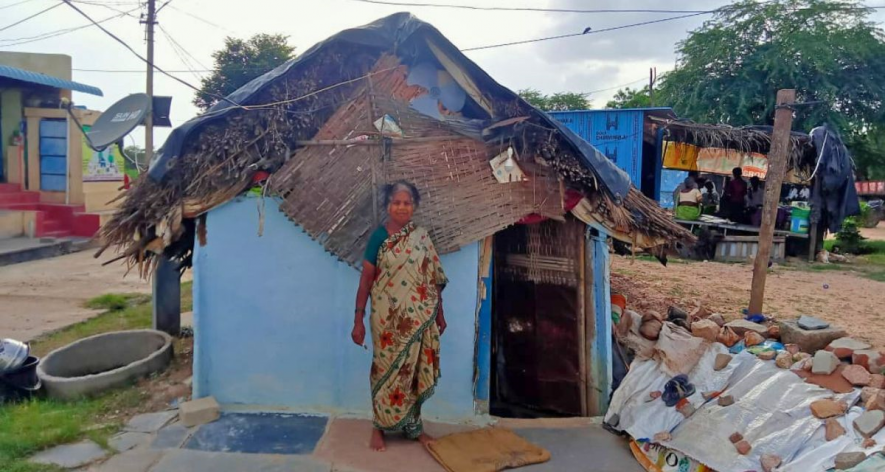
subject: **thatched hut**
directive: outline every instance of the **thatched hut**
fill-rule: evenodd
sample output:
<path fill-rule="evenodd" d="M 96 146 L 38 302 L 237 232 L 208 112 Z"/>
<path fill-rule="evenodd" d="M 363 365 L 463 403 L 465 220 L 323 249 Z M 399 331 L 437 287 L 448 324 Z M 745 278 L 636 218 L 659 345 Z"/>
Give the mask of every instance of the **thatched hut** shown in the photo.
<path fill-rule="evenodd" d="M 445 379 L 429 406 L 430 414 L 457 419 L 488 410 L 489 402 L 578 415 L 599 413 L 607 404 L 611 375 L 611 330 L 608 276 L 609 236 L 659 255 L 693 237 L 632 186 L 627 176 L 585 141 L 493 80 L 430 25 L 404 12 L 337 34 L 238 90 L 207 112 L 175 130 L 146 174 L 128 191 L 118 212 L 102 231 L 103 240 L 142 275 L 150 274 L 160 255 L 193 267 L 196 341 L 194 396 L 214 395 L 220 402 L 287 407 L 305 411 L 368 411 L 368 354 L 347 344 L 360 255 L 369 235 L 385 215 L 378 201 L 378 186 L 401 178 L 414 182 L 424 195 L 415 220 L 430 230 L 452 284 L 447 289 L 449 328 L 443 341 Z"/>

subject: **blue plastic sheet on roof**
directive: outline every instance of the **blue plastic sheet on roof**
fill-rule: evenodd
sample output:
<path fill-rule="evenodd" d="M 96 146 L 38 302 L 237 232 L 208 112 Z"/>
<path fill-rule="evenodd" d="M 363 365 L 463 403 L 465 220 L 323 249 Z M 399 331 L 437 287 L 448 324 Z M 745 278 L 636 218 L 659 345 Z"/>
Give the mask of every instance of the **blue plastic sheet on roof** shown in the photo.
<path fill-rule="evenodd" d="M 0 77 L 36 84 L 47 86 L 60 89 L 76 91 L 98 96 L 103 96 L 103 92 L 97 87 L 59 78 L 6 65 L 0 65 Z"/>

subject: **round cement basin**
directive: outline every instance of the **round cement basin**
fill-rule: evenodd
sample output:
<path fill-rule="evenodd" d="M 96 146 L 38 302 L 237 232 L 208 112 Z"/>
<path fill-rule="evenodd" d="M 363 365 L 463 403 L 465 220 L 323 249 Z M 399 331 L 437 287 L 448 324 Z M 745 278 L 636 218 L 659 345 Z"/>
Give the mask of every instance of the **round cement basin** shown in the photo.
<path fill-rule="evenodd" d="M 101 334 L 82 339 L 52 352 L 42 360 L 38 367 L 37 372 L 46 392 L 50 397 L 62 399 L 73 399 L 98 393 L 108 389 L 124 385 L 162 369 L 168 365 L 173 355 L 172 337 L 165 333 L 153 330 L 131 330 Z"/>

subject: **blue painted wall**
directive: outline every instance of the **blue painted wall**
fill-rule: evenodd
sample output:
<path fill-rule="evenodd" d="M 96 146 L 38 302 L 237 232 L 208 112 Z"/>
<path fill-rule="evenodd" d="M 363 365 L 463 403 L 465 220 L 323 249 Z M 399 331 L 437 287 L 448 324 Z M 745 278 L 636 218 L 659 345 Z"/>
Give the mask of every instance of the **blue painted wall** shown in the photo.
<path fill-rule="evenodd" d="M 259 218 L 255 198 L 240 198 L 211 211 L 207 217 L 208 245 L 196 248 L 194 271 L 194 319 L 195 328 L 194 397 L 214 396 L 221 404 L 243 404 L 268 407 L 284 407 L 303 412 L 349 412 L 370 415 L 371 409 L 368 378 L 372 352 L 354 345 L 350 339 L 355 295 L 359 276 L 357 271 L 333 257 L 278 211 L 276 203 L 268 199 L 263 237 L 257 235 Z M 466 418 L 474 414 L 474 361 L 476 328 L 479 245 L 475 244 L 441 258 L 451 283 L 443 293 L 448 329 L 442 340 L 440 385 L 423 410 L 426 416 L 450 419 Z"/>

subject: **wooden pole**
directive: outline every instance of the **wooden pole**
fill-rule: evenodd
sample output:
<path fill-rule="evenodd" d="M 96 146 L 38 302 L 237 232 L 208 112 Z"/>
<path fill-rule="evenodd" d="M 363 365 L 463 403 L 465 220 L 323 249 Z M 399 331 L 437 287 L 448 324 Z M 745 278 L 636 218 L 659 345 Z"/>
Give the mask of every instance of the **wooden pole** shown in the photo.
<path fill-rule="evenodd" d="M 775 224 L 782 183 L 785 175 L 791 144 L 792 108 L 788 107 L 795 102 L 795 89 L 783 89 L 778 91 L 776 102 L 778 106 L 775 113 L 774 128 L 771 140 L 771 148 L 768 157 L 768 170 L 766 176 L 763 209 L 757 252 L 754 265 L 750 299 L 748 310 L 750 314 L 757 314 L 762 313 L 766 276 L 770 257 Z"/>
<path fill-rule="evenodd" d="M 147 59 L 146 82 L 146 93 L 148 97 L 148 109 L 144 119 L 145 133 L 145 157 L 149 165 L 153 157 L 153 128 L 152 115 L 153 91 L 154 85 L 153 81 L 154 55 L 154 27 L 156 23 L 156 9 L 155 0 L 148 0 L 147 5 L 148 8 L 146 21 L 147 35 Z"/>

